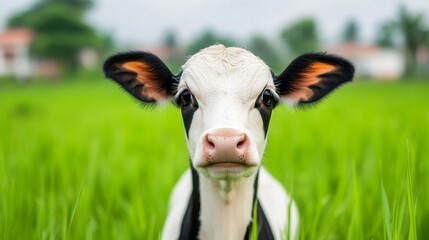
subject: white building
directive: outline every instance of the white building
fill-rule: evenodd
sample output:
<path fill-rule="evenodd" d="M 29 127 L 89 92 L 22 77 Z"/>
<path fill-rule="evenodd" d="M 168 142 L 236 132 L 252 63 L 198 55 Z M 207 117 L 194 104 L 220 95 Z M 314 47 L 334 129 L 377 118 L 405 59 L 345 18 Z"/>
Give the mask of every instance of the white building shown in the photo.
<path fill-rule="evenodd" d="M 360 43 L 350 42 L 331 46 L 327 48 L 328 52 L 342 56 L 350 60 L 355 66 L 356 70 L 356 74 L 360 76 L 373 78 L 379 80 L 395 80 L 402 76 L 405 66 L 405 60 L 402 53 L 398 50 L 381 48 L 381 47 L 374 45 L 367 45 Z"/>
<path fill-rule="evenodd" d="M 34 35 L 32 31 L 28 29 L 21 28 L 19 29 L 9 29 L 5 31 L 0 33 L 0 76 L 10 75 L 21 81 L 28 79 L 32 76 L 32 63 L 29 52 L 29 44 L 33 41 Z"/>

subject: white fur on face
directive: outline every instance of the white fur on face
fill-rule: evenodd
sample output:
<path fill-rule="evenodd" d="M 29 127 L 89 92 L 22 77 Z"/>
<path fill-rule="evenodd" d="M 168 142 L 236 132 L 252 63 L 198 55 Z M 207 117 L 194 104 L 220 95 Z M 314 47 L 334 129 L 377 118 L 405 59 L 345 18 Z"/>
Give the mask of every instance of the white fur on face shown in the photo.
<path fill-rule="evenodd" d="M 269 67 L 261 60 L 248 51 L 240 48 L 226 48 L 221 45 L 215 45 L 201 51 L 190 58 L 184 65 L 178 89 L 179 94 L 185 89 L 189 89 L 198 103 L 199 108 L 195 111 L 188 134 L 187 145 L 194 167 L 202 158 L 202 137 L 209 131 L 221 128 L 231 128 L 239 130 L 247 134 L 250 141 L 250 160 L 259 165 L 263 154 L 266 142 L 262 119 L 259 111 L 255 107 L 255 103 L 258 97 L 264 89 L 268 89 L 275 93 L 274 82 Z M 238 177 L 247 177 L 253 174 L 257 168 L 240 173 Z"/>

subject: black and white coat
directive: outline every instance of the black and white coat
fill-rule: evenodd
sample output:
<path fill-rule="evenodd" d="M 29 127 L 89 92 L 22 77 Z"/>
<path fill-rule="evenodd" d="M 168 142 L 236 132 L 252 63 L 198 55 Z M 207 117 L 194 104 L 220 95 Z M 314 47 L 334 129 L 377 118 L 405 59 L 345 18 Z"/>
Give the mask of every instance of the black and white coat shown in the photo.
<path fill-rule="evenodd" d="M 297 208 L 282 186 L 260 165 L 266 144 L 268 127 L 272 111 L 280 101 L 295 105 L 304 105 L 317 101 L 338 86 L 353 79 L 354 68 L 347 60 L 328 54 L 305 54 L 296 59 L 277 77 L 263 61 L 248 51 L 240 48 L 227 48 L 222 45 L 214 45 L 203 50 L 189 58 L 178 75 L 173 75 L 160 59 L 148 52 L 127 52 L 114 55 L 105 62 L 104 71 L 107 77 L 115 81 L 142 102 L 153 103 L 172 101 L 181 109 L 186 132 L 186 140 L 190 158 L 190 169 L 183 174 L 173 191 L 170 202 L 170 210 L 162 234 L 162 239 L 249 239 L 252 229 L 254 205 L 257 209 L 258 239 L 283 239 L 287 231 L 286 226 L 290 226 L 292 238 L 297 234 L 299 219 Z"/>

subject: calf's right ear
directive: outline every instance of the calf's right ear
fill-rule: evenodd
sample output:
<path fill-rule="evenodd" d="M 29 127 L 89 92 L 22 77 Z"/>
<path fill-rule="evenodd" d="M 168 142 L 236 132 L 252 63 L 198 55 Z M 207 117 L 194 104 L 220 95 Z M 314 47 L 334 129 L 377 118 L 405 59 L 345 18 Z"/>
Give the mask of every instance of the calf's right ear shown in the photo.
<path fill-rule="evenodd" d="M 175 92 L 177 84 L 177 81 L 175 77 L 164 63 L 156 56 L 148 52 L 134 51 L 130 52 L 119 53 L 108 58 L 103 65 L 103 70 L 106 77 L 113 80 L 138 100 L 149 103 L 154 103 L 171 99 Z"/>

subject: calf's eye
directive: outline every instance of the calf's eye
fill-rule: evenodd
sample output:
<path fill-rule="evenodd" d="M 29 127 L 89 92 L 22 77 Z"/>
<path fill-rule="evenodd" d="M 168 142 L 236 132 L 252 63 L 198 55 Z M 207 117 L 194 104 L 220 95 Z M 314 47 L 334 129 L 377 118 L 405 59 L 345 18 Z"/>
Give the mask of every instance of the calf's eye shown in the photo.
<path fill-rule="evenodd" d="M 268 90 L 265 90 L 262 95 L 262 101 L 264 105 L 269 106 L 271 105 L 273 101 L 273 97 L 272 93 Z"/>
<path fill-rule="evenodd" d="M 186 89 L 181 93 L 180 98 L 180 104 L 182 105 L 186 105 L 190 104 L 192 95 L 191 94 L 189 90 Z"/>

